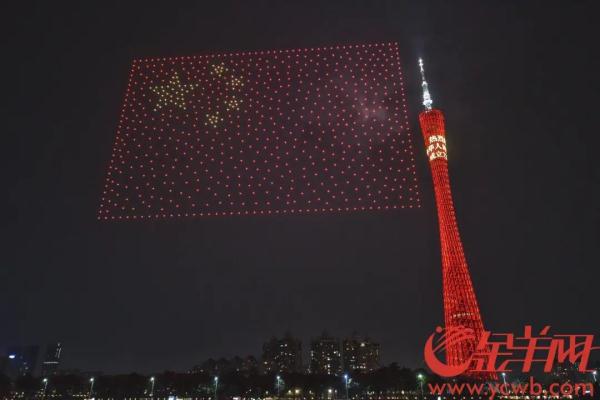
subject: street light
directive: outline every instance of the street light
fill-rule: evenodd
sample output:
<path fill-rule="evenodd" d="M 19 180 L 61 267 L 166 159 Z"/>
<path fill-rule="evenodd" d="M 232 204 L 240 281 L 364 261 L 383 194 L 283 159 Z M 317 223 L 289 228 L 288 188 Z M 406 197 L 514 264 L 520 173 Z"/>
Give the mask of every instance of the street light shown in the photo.
<path fill-rule="evenodd" d="M 349 398 L 348 383 L 349 385 L 349 377 L 347 373 L 343 375 L 343 376 L 345 383 L 345 389 L 346 399 L 348 400 Z"/>
<path fill-rule="evenodd" d="M 280 397 L 281 387 L 281 377 L 282 376 L 278 375 L 276 377 L 276 386 L 277 396 Z"/>
<path fill-rule="evenodd" d="M 592 371 L 593 379 L 594 377 L 594 382 L 597 382 L 597 370 L 593 370 L 595 371 Z"/>
<path fill-rule="evenodd" d="M 329 388 L 328 391 L 329 396 L 328 397 L 330 400 L 332 397 L 332 392 L 333 392 L 332 388 Z"/>
<path fill-rule="evenodd" d="M 214 394 L 215 400 L 217 400 L 217 396 L 218 386 L 219 377 L 217 376 L 215 376 L 214 379 Z"/>
<path fill-rule="evenodd" d="M 506 386 L 507 382 L 506 381 L 506 373 L 504 372 L 501 373 L 502 376 L 504 385 Z"/>
<path fill-rule="evenodd" d="M 45 398 L 46 394 L 47 384 L 48 386 L 48 380 L 47 378 L 43 378 L 44 387 L 43 392 L 43 398 Z"/>
<path fill-rule="evenodd" d="M 90 388 L 89 397 L 92 398 L 94 382 L 95 380 L 92 376 L 89 380 L 90 384 Z"/>
<path fill-rule="evenodd" d="M 150 397 L 153 397 L 155 381 L 155 377 L 153 375 L 150 379 L 151 384 L 151 388 Z"/>
<path fill-rule="evenodd" d="M 424 396 L 423 385 L 424 375 L 420 373 L 417 376 L 418 379 L 420 384 L 420 388 L 422 399 Z"/>

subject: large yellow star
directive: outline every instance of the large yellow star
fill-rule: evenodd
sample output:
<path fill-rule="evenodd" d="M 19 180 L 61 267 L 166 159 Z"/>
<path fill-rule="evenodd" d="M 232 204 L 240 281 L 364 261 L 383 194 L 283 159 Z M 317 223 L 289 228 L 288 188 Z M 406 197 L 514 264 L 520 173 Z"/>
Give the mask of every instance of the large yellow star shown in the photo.
<path fill-rule="evenodd" d="M 158 99 L 154 111 L 156 111 L 170 105 L 186 110 L 186 106 L 185 95 L 190 93 L 199 84 L 182 84 L 178 75 L 177 72 L 173 72 L 173 74 L 169 80 L 165 85 L 154 86 L 150 87 L 151 91 L 158 95 Z"/>

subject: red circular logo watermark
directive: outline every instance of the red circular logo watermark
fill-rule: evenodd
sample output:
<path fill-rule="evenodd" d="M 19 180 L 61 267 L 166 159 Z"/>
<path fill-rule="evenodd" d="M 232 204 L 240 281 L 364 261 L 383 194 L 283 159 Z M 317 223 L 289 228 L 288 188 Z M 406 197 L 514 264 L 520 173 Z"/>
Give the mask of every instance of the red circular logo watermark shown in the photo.
<path fill-rule="evenodd" d="M 450 329 L 444 329 L 438 326 L 435 331 L 428 339 L 425 345 L 424 352 L 425 361 L 430 369 L 436 374 L 443 377 L 452 377 L 457 376 L 467 371 L 471 363 L 472 355 L 461 364 L 454 365 L 450 365 L 440 360 L 437 355 L 451 346 L 455 346 L 459 343 L 465 341 L 471 341 L 475 340 L 474 332 L 471 328 L 461 327 L 454 327 Z"/>

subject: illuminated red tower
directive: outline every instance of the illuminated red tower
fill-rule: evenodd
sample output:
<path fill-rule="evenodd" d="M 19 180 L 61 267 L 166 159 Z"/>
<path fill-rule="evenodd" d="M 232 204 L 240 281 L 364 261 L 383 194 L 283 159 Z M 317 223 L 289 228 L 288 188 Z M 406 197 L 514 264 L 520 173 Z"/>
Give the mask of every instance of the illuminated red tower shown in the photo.
<path fill-rule="evenodd" d="M 484 330 L 479 308 L 470 276 L 457 224 L 449 179 L 444 117 L 442 111 L 432 108 L 432 101 L 424 75 L 423 62 L 419 59 L 420 70 L 422 75 L 423 103 L 425 110 L 419 114 L 420 126 L 424 137 L 427 155 L 429 159 L 435 193 L 439 224 L 441 247 L 443 282 L 443 294 L 445 325 L 446 332 L 449 337 L 453 331 L 462 327 L 472 329 L 473 333 L 471 339 L 454 342 L 448 340 L 446 347 L 447 364 L 454 366 L 462 364 L 468 360 Z"/>

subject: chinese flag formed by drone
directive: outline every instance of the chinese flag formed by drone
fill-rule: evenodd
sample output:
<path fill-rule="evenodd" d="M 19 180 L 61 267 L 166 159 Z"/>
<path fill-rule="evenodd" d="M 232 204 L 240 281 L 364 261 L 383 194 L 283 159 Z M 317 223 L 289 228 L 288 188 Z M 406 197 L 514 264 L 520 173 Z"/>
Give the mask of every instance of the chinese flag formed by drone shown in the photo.
<path fill-rule="evenodd" d="M 381 210 L 419 207 L 419 198 L 397 43 L 221 54 L 184 57 L 141 59 L 133 62 L 98 215 L 99 219 L 110 220 L 229 215 L 254 215 Z"/>

